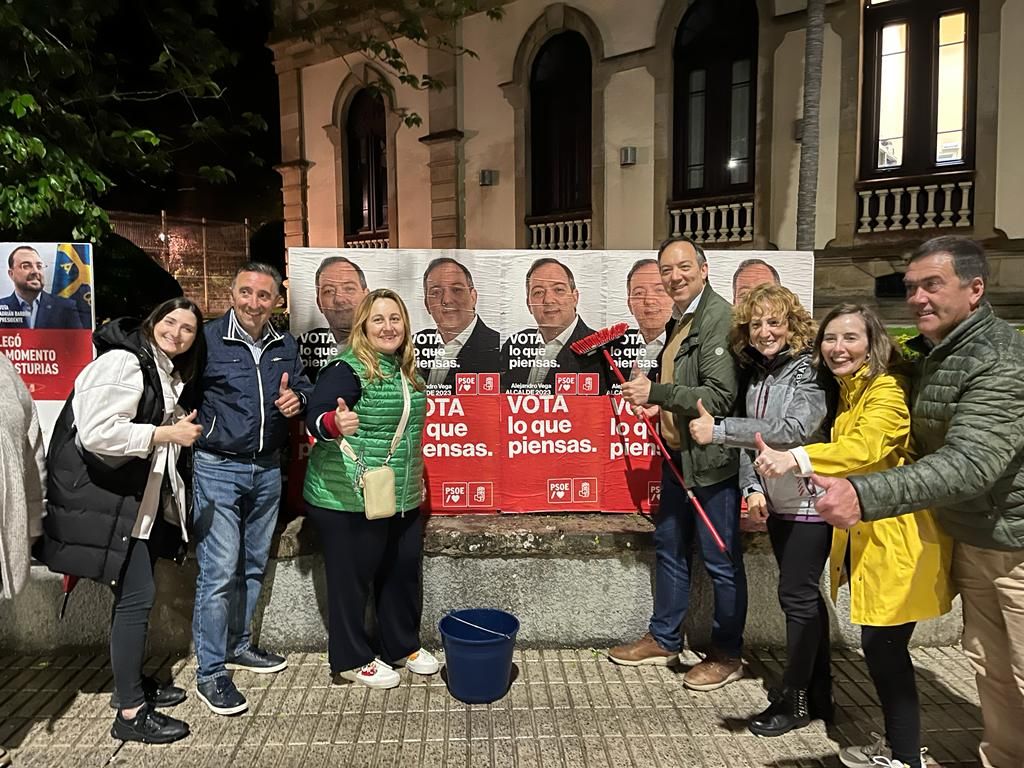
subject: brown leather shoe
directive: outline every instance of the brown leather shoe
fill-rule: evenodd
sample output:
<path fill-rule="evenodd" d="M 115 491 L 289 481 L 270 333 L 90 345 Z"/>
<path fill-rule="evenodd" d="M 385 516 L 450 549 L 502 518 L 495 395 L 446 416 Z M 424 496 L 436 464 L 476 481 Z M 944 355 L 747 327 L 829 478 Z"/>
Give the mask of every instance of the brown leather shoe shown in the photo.
<path fill-rule="evenodd" d="M 712 650 L 702 661 L 686 672 L 683 678 L 684 685 L 688 688 L 700 691 L 711 691 L 722 687 L 729 683 L 742 678 L 744 674 L 741 658 L 735 657 L 730 657 L 717 650 Z"/>
<path fill-rule="evenodd" d="M 611 648 L 608 653 L 610 660 L 618 664 L 630 666 L 651 665 L 668 666 L 676 662 L 679 653 L 662 648 L 649 632 L 638 640 L 631 643 Z"/>

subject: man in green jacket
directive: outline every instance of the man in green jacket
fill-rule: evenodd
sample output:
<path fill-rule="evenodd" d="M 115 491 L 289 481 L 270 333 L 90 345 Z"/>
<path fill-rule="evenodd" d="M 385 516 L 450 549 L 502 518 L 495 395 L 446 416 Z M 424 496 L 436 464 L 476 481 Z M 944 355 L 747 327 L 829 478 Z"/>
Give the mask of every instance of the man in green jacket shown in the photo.
<path fill-rule="evenodd" d="M 873 521 L 932 506 L 942 526 L 955 540 L 952 573 L 962 598 L 964 618 L 963 648 L 975 670 L 985 728 L 979 754 L 985 768 L 1006 768 L 1024 765 L 1024 740 L 1019 732 L 1024 721 L 1024 336 L 995 316 L 984 294 L 989 268 L 982 248 L 966 238 L 947 236 L 928 240 L 913 253 L 904 281 L 920 335 L 910 345 L 922 355 L 916 366 L 911 406 L 913 447 L 920 458 L 914 464 L 847 480 L 814 477 L 814 481 L 828 491 L 816 504 L 821 516 L 838 527 L 849 527 L 861 519 Z"/>
<path fill-rule="evenodd" d="M 683 680 L 688 688 L 705 691 L 717 689 L 742 676 L 741 651 L 747 604 L 747 589 L 739 529 L 738 452 L 718 444 L 702 446 L 692 442 L 687 424 L 698 415 L 698 400 L 714 413 L 731 413 L 738 393 L 737 370 L 727 342 L 731 321 L 731 306 L 707 284 L 708 266 L 702 247 L 681 236 L 665 241 L 659 250 L 658 264 L 662 282 L 675 307 L 666 329 L 666 342 L 659 359 L 659 383 L 641 375 L 622 385 L 622 396 L 635 407 L 646 407 L 652 419 L 660 415 L 661 433 L 676 463 L 726 544 L 728 555 L 719 550 L 708 530 L 701 524 L 685 492 L 669 469 L 663 466 L 659 509 L 655 519 L 655 572 L 654 611 L 647 634 L 635 642 L 610 649 L 610 660 L 625 665 L 655 664 L 666 665 L 675 660 L 681 647 L 681 628 L 689 603 L 691 552 L 696 538 L 714 590 L 713 648 L 704 660 L 686 673 Z"/>

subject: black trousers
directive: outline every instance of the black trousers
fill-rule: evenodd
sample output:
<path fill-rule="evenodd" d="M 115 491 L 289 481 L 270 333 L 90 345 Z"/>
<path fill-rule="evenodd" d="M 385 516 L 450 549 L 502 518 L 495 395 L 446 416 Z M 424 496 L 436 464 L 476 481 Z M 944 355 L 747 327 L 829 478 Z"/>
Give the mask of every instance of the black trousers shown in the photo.
<path fill-rule="evenodd" d="M 369 520 L 361 513 L 330 510 L 307 504 L 307 515 L 318 530 L 324 551 L 328 610 L 328 655 L 332 674 L 356 668 L 370 662 L 375 655 L 366 627 L 365 617 L 367 604 L 372 592 L 382 659 L 386 664 L 418 651 L 422 605 L 421 590 L 423 521 L 418 508 L 387 519 Z"/>
<path fill-rule="evenodd" d="M 832 527 L 824 523 L 799 522 L 770 515 L 767 524 L 772 548 L 779 567 L 778 598 L 786 618 L 787 636 L 787 657 L 783 677 L 783 686 L 807 690 L 815 685 L 828 686 L 830 682 L 830 637 L 828 611 L 820 590 L 821 576 L 831 548 Z"/>
<path fill-rule="evenodd" d="M 912 622 L 894 626 L 862 626 L 862 645 L 869 672 L 877 690 L 883 713 L 886 735 L 893 752 L 893 757 L 910 766 L 918 766 L 920 762 L 920 709 L 914 669 L 908 646 L 916 624 Z"/>
<path fill-rule="evenodd" d="M 119 709 L 131 709 L 145 703 L 141 680 L 146 648 L 149 618 L 156 597 L 156 588 L 154 576 L 157 553 L 166 549 L 164 542 L 171 536 L 181 535 L 158 514 L 148 540 L 132 539 L 118 583 L 113 589 L 114 594 L 110 638 L 110 654 L 114 685 L 113 701 Z"/>

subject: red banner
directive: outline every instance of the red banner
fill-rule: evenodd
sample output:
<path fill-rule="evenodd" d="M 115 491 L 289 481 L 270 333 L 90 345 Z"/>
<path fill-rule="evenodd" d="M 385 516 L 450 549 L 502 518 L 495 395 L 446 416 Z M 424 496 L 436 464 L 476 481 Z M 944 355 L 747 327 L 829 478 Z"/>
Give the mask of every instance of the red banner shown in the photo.
<path fill-rule="evenodd" d="M 73 388 L 75 379 L 80 371 L 92 360 L 91 329 L 7 329 L 0 331 L 0 352 L 7 356 L 36 400 L 65 400 Z"/>
<path fill-rule="evenodd" d="M 555 388 L 566 395 L 497 394 L 489 374 L 460 374 L 456 385 L 457 397 L 429 397 L 424 442 L 428 508 L 435 513 L 450 514 L 496 511 L 509 512 L 558 511 L 646 512 L 657 503 L 661 465 L 644 423 L 634 417 L 620 397 L 577 394 L 598 389 L 590 374 L 560 374 Z"/>

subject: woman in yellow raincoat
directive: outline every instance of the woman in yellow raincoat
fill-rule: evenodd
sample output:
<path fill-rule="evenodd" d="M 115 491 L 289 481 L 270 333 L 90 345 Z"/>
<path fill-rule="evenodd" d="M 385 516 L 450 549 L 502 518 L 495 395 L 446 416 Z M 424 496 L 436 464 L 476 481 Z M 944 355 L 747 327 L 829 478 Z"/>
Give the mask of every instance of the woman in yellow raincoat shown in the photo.
<path fill-rule="evenodd" d="M 834 530 L 830 560 L 831 592 L 835 601 L 840 584 L 849 583 L 851 621 L 862 626 L 862 648 L 882 706 L 886 733 L 870 745 L 843 748 L 839 760 L 850 768 L 886 765 L 896 768 L 918 768 L 924 765 L 920 740 L 920 712 L 913 666 L 908 647 L 916 622 L 949 612 L 954 591 L 948 574 L 953 543 L 939 528 L 928 509 L 875 522 L 861 522 L 848 530 Z M 830 441 L 784 451 L 773 450 L 758 439 L 759 454 L 754 466 L 763 477 L 776 477 L 789 472 L 842 477 L 887 469 L 909 462 L 910 415 L 902 382 L 888 370 L 895 349 L 875 313 L 861 305 L 843 304 L 833 309 L 822 322 L 815 344 L 815 361 L 821 374 L 828 370 L 837 393 Z"/>

